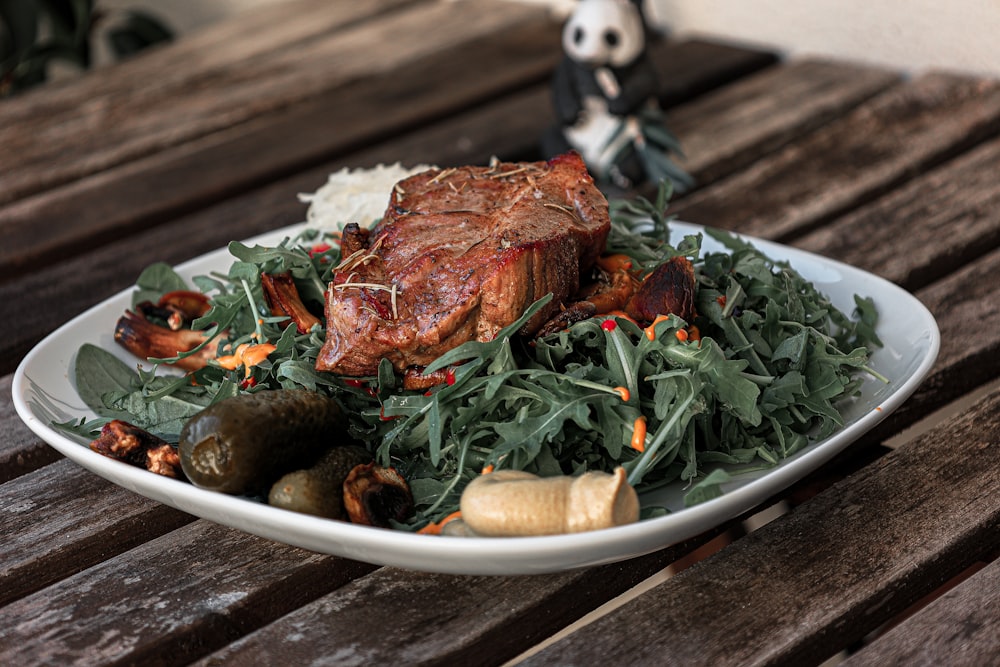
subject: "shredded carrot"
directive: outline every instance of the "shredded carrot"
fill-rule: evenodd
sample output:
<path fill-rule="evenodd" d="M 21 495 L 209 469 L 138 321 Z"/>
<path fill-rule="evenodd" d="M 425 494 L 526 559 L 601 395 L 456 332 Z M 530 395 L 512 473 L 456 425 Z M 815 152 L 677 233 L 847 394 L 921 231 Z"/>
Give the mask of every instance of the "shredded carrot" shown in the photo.
<path fill-rule="evenodd" d="M 619 395 L 623 401 L 628 402 L 630 398 L 630 392 L 626 387 L 622 386 L 618 386 L 612 390 Z"/>
<path fill-rule="evenodd" d="M 685 342 L 688 340 L 689 336 L 688 332 L 684 329 L 678 329 L 675 335 L 679 342 Z"/>
<path fill-rule="evenodd" d="M 275 345 L 268 343 L 251 345 L 247 342 L 238 346 L 232 355 L 221 356 L 216 360 L 219 365 L 228 370 L 234 370 L 241 366 L 245 367 L 246 377 L 250 375 L 253 367 L 265 360 L 269 354 L 276 349 Z"/>
<path fill-rule="evenodd" d="M 696 341 L 700 341 L 701 339 L 700 329 L 695 325 L 690 325 L 688 328 L 689 336 L 690 340 Z"/>
<path fill-rule="evenodd" d="M 634 324 L 638 325 L 635 319 L 629 316 L 628 314 L 621 310 L 612 310 L 605 314 L 610 317 L 621 318 L 629 321 Z"/>
<path fill-rule="evenodd" d="M 461 517 L 461 511 L 459 510 L 448 515 L 436 523 L 429 524 L 417 531 L 420 534 L 439 535 L 446 524 Z"/>
<path fill-rule="evenodd" d="M 651 341 L 655 339 L 655 328 L 657 324 L 669 318 L 665 315 L 658 315 L 649 326 L 644 329 L 647 339 Z"/>
<path fill-rule="evenodd" d="M 644 416 L 640 416 L 634 421 L 633 428 L 633 433 L 630 444 L 633 449 L 640 452 L 643 452 L 645 448 L 645 440 L 647 429 L 646 419 Z"/>
<path fill-rule="evenodd" d="M 481 474 L 488 474 L 493 472 L 495 468 L 494 464 L 489 464 L 482 469 Z"/>
<path fill-rule="evenodd" d="M 633 267 L 633 263 L 630 257 L 624 254 L 615 254 L 600 257 L 596 263 L 603 269 L 609 273 L 613 273 L 620 270 L 629 270 Z"/>

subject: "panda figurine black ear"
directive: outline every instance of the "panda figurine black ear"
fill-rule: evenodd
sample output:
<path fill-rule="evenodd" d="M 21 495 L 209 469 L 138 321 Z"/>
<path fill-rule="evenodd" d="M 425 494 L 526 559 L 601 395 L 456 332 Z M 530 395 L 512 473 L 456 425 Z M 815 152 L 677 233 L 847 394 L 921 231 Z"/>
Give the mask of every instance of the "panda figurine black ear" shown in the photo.
<path fill-rule="evenodd" d="M 681 154 L 678 142 L 666 127 L 657 100 L 659 89 L 658 76 L 647 51 L 647 28 L 639 0 L 580 0 L 564 25 L 562 36 L 564 57 L 554 73 L 552 84 L 553 101 L 558 125 L 549 130 L 543 141 L 543 150 L 550 156 L 572 149 L 580 152 L 597 182 L 627 190 L 647 182 L 657 184 L 666 177 L 673 181 L 674 191 L 683 191 L 692 185 L 691 178 L 671 160 L 671 154 Z"/>

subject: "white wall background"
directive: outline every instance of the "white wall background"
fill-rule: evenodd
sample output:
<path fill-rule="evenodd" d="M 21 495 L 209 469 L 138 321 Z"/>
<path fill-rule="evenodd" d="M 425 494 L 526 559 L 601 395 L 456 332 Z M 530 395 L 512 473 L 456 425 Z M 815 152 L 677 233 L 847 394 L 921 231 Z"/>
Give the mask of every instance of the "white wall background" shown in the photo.
<path fill-rule="evenodd" d="M 933 67 L 1000 77 L 1000 0 L 645 0 L 649 17 L 655 25 L 664 26 L 676 37 L 709 36 L 746 44 L 764 46 L 789 55 L 822 55 L 881 64 L 913 73 Z M 170 21 L 178 30 L 187 31 L 236 11 L 252 11 L 255 7 L 284 0 L 99 0 L 104 7 L 145 6 Z M 516 0 L 551 6 L 555 12 L 564 12 L 575 4 L 575 0 Z M 365 0 L 329 0 L 333 2 L 352 2 Z"/>
<path fill-rule="evenodd" d="M 790 53 L 817 54 L 881 63 L 911 71 L 940 68 L 1000 76 L 1000 0 L 773 0 L 651 0 L 648 11 L 678 34 L 720 34 L 751 43 L 774 45 Z"/>
<path fill-rule="evenodd" d="M 1000 77 L 1000 0 L 645 0 L 649 20 L 678 37 L 712 36 L 750 45 L 766 46 L 788 55 L 821 55 L 880 64 L 915 73 L 930 68 L 955 70 Z M 564 11 L 573 6 L 575 0 L 519 0 L 552 6 L 555 11 Z"/>

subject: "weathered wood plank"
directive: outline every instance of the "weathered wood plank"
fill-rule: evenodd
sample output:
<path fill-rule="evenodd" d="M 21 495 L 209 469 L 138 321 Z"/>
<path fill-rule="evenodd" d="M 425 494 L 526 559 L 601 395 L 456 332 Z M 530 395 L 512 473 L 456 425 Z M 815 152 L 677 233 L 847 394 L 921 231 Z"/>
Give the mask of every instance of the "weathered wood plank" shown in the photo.
<path fill-rule="evenodd" d="M 130 285 L 143 267 L 154 261 L 179 262 L 238 239 L 304 219 L 305 208 L 295 199 L 295 193 L 313 191 L 325 182 L 327 174 L 344 166 L 365 167 L 381 163 L 486 164 L 492 154 L 507 158 L 537 159 L 538 137 L 552 121 L 548 84 L 541 84 L 506 95 L 481 108 L 476 108 L 305 171 L 294 177 L 273 181 L 265 187 L 164 224 L 163 229 L 142 227 L 135 235 L 104 243 L 100 250 L 68 260 L 36 262 L 14 280 L 0 286 L 0 372 L 11 372 L 17 360 L 42 336 L 83 309 Z M 203 160 L 224 172 L 232 157 L 223 144 L 215 157 L 187 151 L 179 162 L 171 162 L 162 152 L 148 165 L 134 164 L 134 179 L 116 180 L 115 171 L 47 194 L 22 221 L 25 228 L 36 228 L 46 220 L 77 216 L 81 234 L 92 225 L 121 225 L 162 215 L 162 209 L 190 195 L 189 188 L 158 189 L 149 183 L 190 182 L 187 174 Z M 658 59 L 672 90 L 698 90 L 700 80 L 721 81 L 771 62 L 766 54 L 699 42 L 664 45 L 658 51 Z M 44 255 L 45 238 L 33 235 L 29 246 L 21 246 L 22 253 Z M 25 294 L 46 307 L 25 309 L 21 305 Z M 246 161 L 250 175 L 259 159 L 248 153 Z M 241 181 L 247 174 L 229 174 L 230 184 Z M 282 142 L 269 139 L 267 145 L 282 146 Z M 298 145 L 306 150 L 305 138 Z M 82 202 L 90 202 L 76 213 Z"/>
<path fill-rule="evenodd" d="M 7 148 L 0 156 L 0 173 L 6 174 L 0 189 L 0 202 L 6 202 L 239 123 L 265 112 L 296 103 L 353 78 L 371 75 L 454 42 L 456 35 L 442 35 L 440 40 L 397 41 L 394 48 L 375 57 L 362 46 L 373 44 L 384 30 L 399 30 L 403 20 L 425 28 L 438 20 L 447 24 L 441 3 L 406 3 L 399 0 L 383 0 L 367 3 L 326 3 L 310 1 L 245 14 L 235 19 L 111 68 L 99 69 L 65 85 L 39 89 L 0 106 L 0 144 Z M 301 67 L 300 62 L 311 59 L 328 67 Z M 479 20 L 467 15 L 473 33 Z"/>
<path fill-rule="evenodd" d="M 0 377 L 0 484 L 60 459 L 60 454 L 37 438 L 19 418 L 14 410 L 12 400 L 12 375 Z"/>
<path fill-rule="evenodd" d="M 210 101 L 246 115 L 196 136 L 185 128 L 192 122 L 177 110 L 162 115 L 175 103 L 187 110 L 200 108 L 199 89 L 173 102 L 152 104 L 149 115 L 133 109 L 129 117 L 155 116 L 150 121 L 170 140 L 151 148 L 146 134 L 137 130 L 134 137 L 105 136 L 102 140 L 120 148 L 138 142 L 127 163 L 71 183 L 57 191 L 23 199 L 0 210 L 0 279 L 30 268 L 43 258 L 52 261 L 94 246 L 116 235 L 129 233 L 279 175 L 283 175 L 440 116 L 446 115 L 548 75 L 558 55 L 557 27 L 539 10 L 484 11 L 476 3 L 462 2 L 447 10 L 439 3 L 419 7 L 420 12 L 399 12 L 376 24 L 364 23 L 355 35 L 342 34 L 308 52 L 295 52 L 297 58 L 282 65 L 289 73 L 274 78 L 292 81 L 304 77 L 321 78 L 310 97 L 275 92 L 273 107 L 262 107 L 260 92 L 228 88 L 205 93 Z M 334 67 L 315 67 L 315 63 L 339 62 L 343 58 L 371 60 L 360 45 L 391 41 L 392 34 L 407 30 L 463 35 L 435 43 L 434 49 L 386 49 L 393 55 L 369 70 Z M 314 70 L 338 70 L 339 78 L 329 82 Z M 497 61 L 504 64 L 485 77 L 481 69 Z M 242 95 L 252 96 L 259 109 L 239 103 Z M 211 109 L 203 113 L 216 124 L 219 110 Z M 47 234 L 37 235 L 39 221 L 45 221 Z M 477 57 L 473 64 L 468 55 L 473 48 Z"/>
<path fill-rule="evenodd" d="M 659 78 L 660 91 L 659 96 L 660 103 L 667 109 L 734 82 L 763 69 L 776 65 L 780 60 L 775 52 L 745 46 L 698 39 L 687 39 L 682 41 L 655 40 L 651 43 L 650 49 Z"/>
<path fill-rule="evenodd" d="M 624 591 L 718 535 L 731 534 L 752 511 L 743 517 L 662 552 L 622 563 L 581 571 L 530 577 L 456 577 L 408 572 L 386 567 L 298 610 L 200 661 L 199 665 L 235 664 L 264 665 L 280 661 L 310 663 L 323 655 L 339 654 L 344 664 L 368 664 L 372 661 L 406 664 L 499 664 L 528 650 L 543 639 L 560 630 L 602 602 Z M 829 485 L 812 477 L 795 486 L 792 493 L 815 495 L 814 485 Z M 836 465 L 842 474 L 860 469 L 856 462 L 843 461 Z M 394 620 L 388 627 L 378 621 L 388 616 Z M 342 646 L 352 646 L 351 655 L 342 655 Z M 381 628 L 375 635 L 365 629 L 374 626 Z"/>
<path fill-rule="evenodd" d="M 404 6 L 434 0 L 374 0 L 364 3 L 330 3 L 323 0 L 288 0 L 281 5 L 263 5 L 252 10 L 237 13 L 184 34 L 182 38 L 107 66 L 93 68 L 81 76 L 53 81 L 15 97 L 6 99 L 0 107 L 0 134 L 5 140 L 15 138 L 14 126 L 20 123 L 37 122 L 40 114 L 59 122 L 80 120 L 90 114 L 94 116 L 87 124 L 92 127 L 108 122 L 101 114 L 102 104 L 87 105 L 97 98 L 142 105 L 143 100 L 127 100 L 140 88 L 147 97 L 165 96 L 187 87 L 212 72 L 224 71 L 249 60 L 268 57 L 272 54 L 320 39 L 326 39 L 331 34 L 379 17 Z"/>
<path fill-rule="evenodd" d="M 785 515 L 527 660 L 525 664 L 584 664 L 593 654 L 612 664 L 817 664 L 857 640 L 1000 545 L 1000 391 L 951 423 L 944 424 L 889 454 Z"/>
<path fill-rule="evenodd" d="M 854 667 L 891 665 L 973 667 L 995 664 L 1000 654 L 1000 606 L 1000 561 L 994 561 L 983 569 L 865 647 L 841 663 L 846 667 Z"/>
<path fill-rule="evenodd" d="M 462 577 L 415 573 L 386 567 L 298 610 L 201 661 L 199 665 L 238 664 L 245 665 L 312 664 L 323 656 L 337 655 L 339 665 L 395 664 L 494 665 L 516 656 L 554 632 L 668 565 L 684 550 L 670 549 L 627 562 L 560 574 L 516 577 Z"/>
<path fill-rule="evenodd" d="M 782 67 L 767 69 L 673 109 L 670 114 L 670 126 L 682 143 L 687 159 L 681 163 L 700 183 L 711 183 L 746 166 L 789 142 L 841 116 L 851 109 L 899 81 L 899 74 L 881 69 L 817 60 L 793 61 Z"/>
<path fill-rule="evenodd" d="M 251 536 L 204 521 L 198 521 L 110 559 L 5 607 L 1 613 L 4 641 L 0 643 L 0 664 L 104 664 L 180 665 L 221 646 L 374 569 L 369 565 L 309 552 Z"/>
<path fill-rule="evenodd" d="M 422 131 L 424 125 L 483 101 L 494 116 L 477 125 L 464 124 L 471 135 L 489 133 L 495 142 L 490 153 L 536 158 L 539 137 L 552 120 L 547 79 L 558 55 L 557 27 L 549 22 L 528 22 L 510 30 L 491 34 L 476 43 L 476 67 L 470 68 L 463 47 L 416 61 L 391 74 L 356 80 L 314 99 L 83 179 L 0 209 L 0 234 L 16 252 L 0 252 L 0 280 L 34 268 L 43 257 L 49 261 L 79 253 L 112 236 L 134 232 L 279 175 L 287 174 L 399 132 Z M 772 55 L 702 42 L 657 45 L 656 56 L 665 75 L 664 95 L 675 98 L 683 91 L 693 92 L 770 63 Z M 497 96 L 533 81 L 542 81 L 508 104 L 509 93 L 497 102 Z M 62 221 L 46 235 L 35 234 L 39 224 L 51 228 L 51 220 Z M 446 141 L 470 141 L 458 127 Z M 489 77 L 482 76 L 482 68 L 500 62 Z M 312 127 L 338 128 L 336 132 L 317 134 Z M 196 182 L 188 177 L 193 171 L 200 175 Z"/>
<path fill-rule="evenodd" d="M 877 433 L 886 434 L 899 429 L 903 425 L 913 423 L 976 388 L 1000 377 L 1000 306 L 998 302 L 996 276 L 1000 274 L 1000 251 L 994 251 L 942 280 L 916 292 L 916 296 L 926 305 L 937 320 L 941 335 L 941 347 L 937 362 L 928 377 L 911 397 L 877 429 Z"/>
<path fill-rule="evenodd" d="M 929 73 L 879 95 L 847 115 L 794 142 L 714 186 L 705 188 L 678 202 L 673 211 L 682 219 L 780 240 L 788 240 L 876 198 L 921 172 L 957 155 L 1000 131 L 1000 82 L 967 78 L 941 73 Z"/>
<path fill-rule="evenodd" d="M 974 260 L 1000 244 L 1000 184 L 996 178 L 997 166 L 1000 162 L 1000 141 L 993 140 L 919 177 L 879 199 L 795 241 L 796 246 L 842 260 L 886 278 L 910 290 L 919 289 Z"/>
<path fill-rule="evenodd" d="M 8 602 L 102 561 L 112 554 L 119 553 L 194 520 L 191 516 L 129 492 L 98 477 L 67 460 L 63 460 L 0 485 L 0 553 L 0 605 Z"/>

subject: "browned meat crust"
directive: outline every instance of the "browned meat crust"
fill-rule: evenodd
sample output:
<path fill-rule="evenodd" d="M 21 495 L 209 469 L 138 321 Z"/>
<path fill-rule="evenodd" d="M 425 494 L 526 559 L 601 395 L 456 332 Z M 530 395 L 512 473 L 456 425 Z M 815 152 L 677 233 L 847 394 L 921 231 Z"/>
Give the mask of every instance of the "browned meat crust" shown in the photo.
<path fill-rule="evenodd" d="M 385 217 L 369 234 L 355 227 L 345 230 L 345 256 L 328 289 L 326 307 L 327 337 L 316 364 L 317 369 L 350 376 L 374 374 L 381 358 L 388 358 L 398 370 L 426 366 L 441 354 L 469 340 L 492 340 L 499 330 L 515 321 L 531 303 L 551 292 L 555 298 L 527 324 L 523 333 L 532 334 L 580 287 L 580 275 L 592 265 L 603 250 L 610 227 L 607 204 L 578 155 L 572 153 L 539 163 L 497 163 L 490 166 L 427 171 L 400 182 L 392 193 Z"/>

